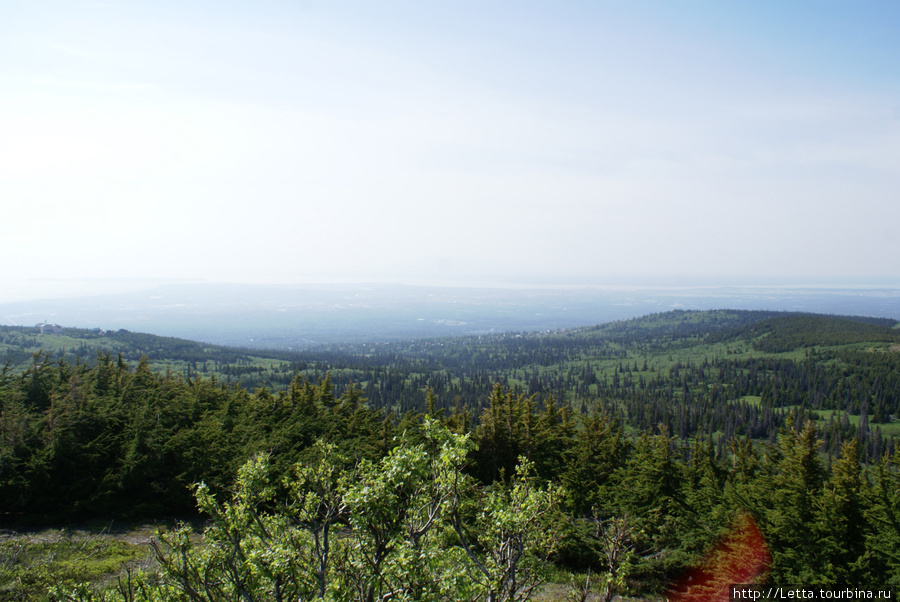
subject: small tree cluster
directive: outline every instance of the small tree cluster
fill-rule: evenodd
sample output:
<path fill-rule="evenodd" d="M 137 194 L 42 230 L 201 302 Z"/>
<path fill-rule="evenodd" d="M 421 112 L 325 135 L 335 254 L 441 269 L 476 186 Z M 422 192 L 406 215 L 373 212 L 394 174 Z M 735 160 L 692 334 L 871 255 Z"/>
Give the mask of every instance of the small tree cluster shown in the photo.
<path fill-rule="evenodd" d="M 485 488 L 461 471 L 472 445 L 467 436 L 457 434 L 427 418 L 414 443 L 407 435 L 380 461 L 349 462 L 334 446 L 320 441 L 312 460 L 295 466 L 292 475 L 277 483 L 265 455 L 257 455 L 240 469 L 233 491 L 222 501 L 203 483 L 195 489 L 198 506 L 212 519 L 199 541 L 187 525 L 159 536 L 153 547 L 163 572 L 161 581 L 148 588 L 144 575 L 106 594 L 93 594 L 86 590 L 65 594 L 73 600 L 103 599 L 204 601 L 321 600 L 370 602 L 392 600 L 524 600 L 543 581 L 546 561 L 557 540 L 553 533 L 558 492 L 553 486 L 538 487 L 531 474 L 531 464 L 523 460 L 508 484 Z"/>

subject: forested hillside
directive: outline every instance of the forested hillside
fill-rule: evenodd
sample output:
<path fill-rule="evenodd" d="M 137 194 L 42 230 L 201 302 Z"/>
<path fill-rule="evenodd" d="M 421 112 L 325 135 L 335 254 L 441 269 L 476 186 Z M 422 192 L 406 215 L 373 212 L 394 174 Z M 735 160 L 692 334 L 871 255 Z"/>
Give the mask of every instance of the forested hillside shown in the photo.
<path fill-rule="evenodd" d="M 45 360 L 55 361 L 62 360 L 68 363 L 95 363 L 99 356 L 106 355 L 135 363 L 145 358 L 153 370 L 175 372 L 189 378 L 197 374 L 217 377 L 229 383 L 233 377 L 235 384 L 245 378 L 251 385 L 258 381 L 258 376 L 294 358 L 294 354 L 241 349 L 207 344 L 183 339 L 131 332 L 127 330 L 109 331 L 94 329 L 62 328 L 60 333 L 41 334 L 38 327 L 0 326 L 0 364 L 7 365 L 9 370 L 20 372 L 29 368 L 34 355 L 40 353 Z"/>
<path fill-rule="evenodd" d="M 472 480 L 464 489 L 428 489 L 439 499 L 416 552 L 456 550 L 472 560 L 471 589 L 493 543 L 474 543 L 478 503 L 501 516 L 513 501 L 516 483 L 531 482 L 546 508 L 554 545 L 526 559 L 537 566 L 546 560 L 563 569 L 608 575 L 609 592 L 659 593 L 690 569 L 711 575 L 708 552 L 727 537 L 743 537 L 757 528 L 764 543 L 759 577 L 782 583 L 896 584 L 900 570 L 900 451 L 897 446 L 900 405 L 900 334 L 892 321 L 758 312 L 675 312 L 583 329 L 323 349 L 292 356 L 273 354 L 268 358 L 123 332 L 120 339 L 91 335 L 124 346 L 84 354 L 81 347 L 37 353 L 19 370 L 12 360 L 0 375 L 0 510 L 7 525 L 104 517 L 193 517 L 199 500 L 207 514 L 232 521 L 226 501 L 274 522 L 273 541 L 314 541 L 315 535 L 290 507 L 292 498 L 325 495 L 309 478 L 292 481 L 306 465 L 351 476 L 374 492 L 398 487 L 383 480 L 394 470 L 423 481 L 405 483 L 421 496 L 425 482 Z M 393 523 L 375 534 L 366 521 L 389 501 L 360 501 L 361 490 L 349 481 L 333 482 L 333 493 L 348 509 L 334 519 L 335 529 L 382 548 L 384 567 L 397 567 L 393 552 L 411 527 Z M 407 451 L 436 440 L 462 454 L 435 476 L 444 455 L 416 469 L 392 467 Z M 45 337 L 10 329 L 2 333 L 9 358 Z M 240 361 L 259 368 L 245 386 L 213 374 Z M 226 550 L 257 527 L 232 525 L 207 537 L 221 537 Z M 347 583 L 346 564 L 315 572 L 317 583 Z M 166 349 L 181 349 L 184 370 L 167 369 Z M 186 588 L 189 575 L 173 564 L 166 575 Z M 171 541 L 160 557 L 183 548 L 189 540 Z M 424 537 L 431 525 L 445 535 Z M 529 473 L 513 478 L 524 461 Z M 201 493 L 190 488 L 198 481 L 207 484 Z M 349 547 L 343 560 L 357 562 Z"/>

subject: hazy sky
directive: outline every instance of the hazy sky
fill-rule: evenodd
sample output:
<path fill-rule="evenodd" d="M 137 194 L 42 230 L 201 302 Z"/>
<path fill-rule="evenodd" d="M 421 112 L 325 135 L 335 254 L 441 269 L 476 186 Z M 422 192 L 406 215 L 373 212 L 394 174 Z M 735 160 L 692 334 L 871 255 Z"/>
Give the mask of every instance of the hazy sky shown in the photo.
<path fill-rule="evenodd" d="M 0 4 L 0 282 L 32 278 L 182 278 L 240 282 L 348 281 L 594 283 L 633 282 L 900 282 L 900 3 L 893 0 L 583 2 L 210 0 L 84 1 L 3 0 Z"/>

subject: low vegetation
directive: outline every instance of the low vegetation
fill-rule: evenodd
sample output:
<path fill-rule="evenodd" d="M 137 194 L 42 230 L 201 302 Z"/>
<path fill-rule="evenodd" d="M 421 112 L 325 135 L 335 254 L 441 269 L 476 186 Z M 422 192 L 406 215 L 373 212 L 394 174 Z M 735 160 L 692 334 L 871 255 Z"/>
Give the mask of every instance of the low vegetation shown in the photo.
<path fill-rule="evenodd" d="M 3 531 L 0 535 L 0 600 L 37 600 L 46 599 L 51 589 L 74 590 L 88 581 L 99 588 L 113 586 L 119 578 L 127 578 L 128 571 L 145 570 L 153 571 L 153 563 L 148 545 L 150 536 L 156 530 L 149 527 L 122 530 L 108 527 L 96 527 L 29 530 L 25 532 Z"/>

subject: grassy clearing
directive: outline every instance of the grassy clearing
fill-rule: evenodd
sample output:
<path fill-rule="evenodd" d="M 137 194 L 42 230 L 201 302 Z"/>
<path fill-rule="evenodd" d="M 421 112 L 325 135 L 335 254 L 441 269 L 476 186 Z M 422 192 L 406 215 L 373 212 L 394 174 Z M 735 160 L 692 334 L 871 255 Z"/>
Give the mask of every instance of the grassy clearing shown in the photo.
<path fill-rule="evenodd" d="M 155 527 L 145 525 L 123 529 L 49 529 L 27 532 L 0 531 L 0 600 L 46 600 L 49 587 L 53 585 L 68 588 L 87 582 L 97 586 L 112 584 L 130 569 L 154 567 L 148 540 L 157 533 Z"/>
<path fill-rule="evenodd" d="M 900 421 L 895 421 L 888 423 L 875 423 L 869 422 L 869 429 L 873 431 L 877 428 L 880 430 L 883 436 L 900 436 Z M 823 425 L 833 418 L 835 420 L 840 420 L 842 413 L 831 410 L 815 410 L 820 417 L 818 423 Z M 853 427 L 858 427 L 860 422 L 860 415 L 848 415 L 848 420 Z"/>
<path fill-rule="evenodd" d="M 735 400 L 734 399 L 734 403 L 738 403 L 742 402 L 751 405 L 755 406 L 759 406 L 761 400 L 760 396 L 745 395 Z"/>

